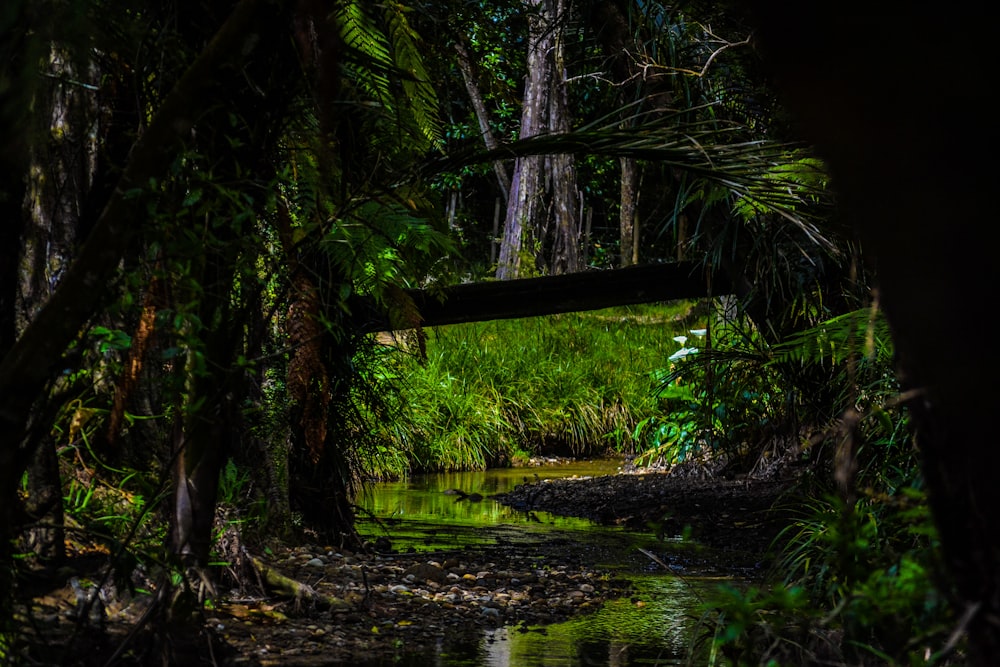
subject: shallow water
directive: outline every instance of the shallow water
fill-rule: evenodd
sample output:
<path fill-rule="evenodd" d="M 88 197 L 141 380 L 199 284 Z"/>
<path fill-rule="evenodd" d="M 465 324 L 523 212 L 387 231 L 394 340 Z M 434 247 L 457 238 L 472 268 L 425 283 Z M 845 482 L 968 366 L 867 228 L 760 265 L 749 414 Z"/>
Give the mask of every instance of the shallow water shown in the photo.
<path fill-rule="evenodd" d="M 393 549 L 399 551 L 431 551 L 464 547 L 497 538 L 512 539 L 545 533 L 555 528 L 566 530 L 591 530 L 594 526 L 589 520 L 551 515 L 543 512 L 522 512 L 495 502 L 489 496 L 510 491 L 518 484 L 534 479 L 596 476 L 616 473 L 619 461 L 599 460 L 552 465 L 543 467 L 443 473 L 414 476 L 406 480 L 376 484 L 361 500 L 358 526 L 362 534 L 373 539 L 381 535 L 391 537 Z M 484 497 L 476 502 L 444 492 L 456 489 L 469 494 L 476 493 Z"/>
<path fill-rule="evenodd" d="M 540 628 L 504 628 L 485 632 L 478 645 L 442 647 L 429 663 L 427 657 L 392 664 L 449 667 L 628 667 L 687 664 L 701 596 L 721 581 L 713 578 L 664 571 L 640 552 L 638 546 L 661 552 L 652 536 L 627 532 L 619 528 L 596 525 L 588 520 L 515 510 L 489 499 L 489 495 L 511 491 L 515 485 L 539 478 L 599 476 L 616 472 L 621 461 L 599 460 L 545 466 L 416 476 L 403 481 L 378 484 L 360 501 L 359 530 L 370 539 L 387 535 L 396 551 L 435 551 L 498 543 L 527 545 L 537 542 L 565 542 L 566 549 L 587 549 L 601 566 L 632 582 L 635 590 L 630 596 L 607 602 L 595 613 Z M 478 503 L 445 492 L 448 488 L 484 496 Z"/>

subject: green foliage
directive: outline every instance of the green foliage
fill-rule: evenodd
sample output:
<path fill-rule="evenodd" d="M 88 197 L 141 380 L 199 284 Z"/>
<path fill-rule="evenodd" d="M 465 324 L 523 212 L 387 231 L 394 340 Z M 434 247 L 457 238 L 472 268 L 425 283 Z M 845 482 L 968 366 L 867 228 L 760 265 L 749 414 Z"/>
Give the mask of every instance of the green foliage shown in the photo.
<path fill-rule="evenodd" d="M 528 454 L 595 455 L 614 450 L 632 452 L 637 422 L 654 407 L 649 372 L 669 349 L 673 318 L 689 309 L 688 303 L 665 306 L 634 307 L 511 321 L 484 322 L 434 329 L 427 341 L 427 359 L 399 350 L 390 358 L 393 375 L 406 379 L 402 389 L 403 405 L 409 407 L 395 440 L 406 448 L 415 469 L 472 469 L 505 463 Z"/>
<path fill-rule="evenodd" d="M 942 657 L 941 651 L 955 622 L 936 575 L 939 570 L 938 547 L 924 497 L 911 486 L 893 497 L 868 497 L 851 508 L 835 497 L 813 501 L 800 511 L 801 517 L 788 531 L 786 548 L 774 571 L 780 575 L 768 594 L 753 586 L 744 591 L 729 587 L 721 589 L 710 601 L 704 619 L 723 664 L 739 665 L 843 663 L 861 665 L 936 664 Z"/>
<path fill-rule="evenodd" d="M 381 5 L 382 14 L 376 14 L 373 7 L 353 0 L 337 4 L 334 17 L 346 49 L 346 70 L 348 79 L 354 83 L 363 98 L 375 102 L 376 108 L 386 113 L 394 130 L 403 136 L 392 139 L 399 143 L 413 143 L 417 152 L 435 145 L 440 141 L 442 131 L 439 116 L 437 95 L 423 61 L 420 38 L 410 26 L 406 15 L 409 10 L 399 3 L 391 2 Z"/>
<path fill-rule="evenodd" d="M 356 291 L 373 295 L 386 305 L 384 298 L 387 289 L 404 285 L 421 277 L 422 269 L 430 270 L 426 259 L 445 255 L 454 248 L 447 235 L 430 222 L 433 214 L 427 202 L 418 204 L 401 192 L 394 196 L 385 196 L 361 202 L 336 223 L 322 241 L 321 246 L 330 258 L 352 282 Z"/>
<path fill-rule="evenodd" d="M 847 407 L 864 410 L 851 432 L 834 424 L 823 440 L 834 440 L 838 456 L 807 450 L 821 476 L 804 478 L 811 484 L 790 498 L 792 522 L 775 543 L 780 553 L 770 578 L 774 586 L 801 592 L 794 607 L 780 597 L 761 597 L 757 590 L 723 592 L 715 602 L 713 633 L 721 655 L 734 664 L 814 664 L 822 661 L 853 664 L 935 664 L 942 656 L 934 651 L 945 644 L 954 621 L 939 579 L 939 546 L 924 494 L 907 425 L 908 415 L 891 401 L 898 387 L 890 370 L 891 350 L 881 317 L 868 310 L 833 318 L 774 347 L 767 367 L 783 378 L 797 377 L 792 371 L 819 365 L 826 372 L 816 375 L 848 385 L 831 394 L 854 399 Z M 856 477 L 849 483 L 860 490 L 859 499 L 843 488 L 830 493 L 827 475 L 849 465 L 844 444 L 853 442 Z"/>
<path fill-rule="evenodd" d="M 855 358 L 876 362 L 884 368 L 891 362 L 893 351 L 890 331 L 883 312 L 874 308 L 853 311 L 828 319 L 816 326 L 793 334 L 772 348 L 773 364 L 798 363 L 820 363 L 835 367 Z"/>
<path fill-rule="evenodd" d="M 115 564 L 156 561 L 161 551 L 166 528 L 153 511 L 165 497 L 163 486 L 150 472 L 136 470 L 112 468 L 98 459 L 90 447 L 87 432 L 80 432 L 78 441 L 63 449 L 63 455 L 60 459 L 63 480 L 63 507 L 68 519 L 67 524 L 77 529 L 69 540 L 71 551 L 83 551 L 95 550 L 113 554 Z M 115 574 L 127 577 L 127 570 Z"/>
<path fill-rule="evenodd" d="M 872 417 L 884 419 L 885 413 L 880 406 L 898 388 L 891 369 L 892 347 L 884 317 L 875 310 L 865 309 L 837 316 L 770 346 L 746 319 L 723 320 L 714 315 L 711 338 L 685 335 L 676 338 L 678 348 L 668 359 L 669 366 L 655 371 L 658 406 L 640 422 L 634 435 L 647 449 L 638 459 L 643 463 L 669 466 L 694 459 L 705 461 L 716 458 L 745 472 L 768 456 L 800 448 L 801 431 L 823 430 L 849 408 L 872 405 Z M 889 430 L 877 434 L 889 449 L 897 446 L 900 424 L 889 421 Z M 804 455 L 815 457 L 822 455 L 817 449 Z"/>
<path fill-rule="evenodd" d="M 705 609 L 702 621 L 710 632 L 698 641 L 710 640 L 709 665 L 749 666 L 754 665 L 810 664 L 810 658 L 816 658 L 803 648 L 800 642 L 808 633 L 807 626 L 816 613 L 803 589 L 777 584 L 768 589 L 752 585 L 743 590 L 730 585 L 721 586 Z"/>
<path fill-rule="evenodd" d="M 647 448 L 638 455 L 633 462 L 638 466 L 670 466 L 690 460 L 698 454 L 698 435 L 700 427 L 698 398 L 689 386 L 668 384 L 661 386 L 657 393 L 660 403 L 656 414 L 641 420 L 636 426 L 632 437 L 638 442 L 645 443 Z"/>
<path fill-rule="evenodd" d="M 240 506 L 245 503 L 245 495 L 251 479 L 247 472 L 239 470 L 234 461 L 229 460 L 223 468 L 220 477 L 217 495 L 219 505 Z"/>
<path fill-rule="evenodd" d="M 776 163 L 763 172 L 764 183 L 750 187 L 733 202 L 733 211 L 746 221 L 771 211 L 771 206 L 758 200 L 756 193 L 761 192 L 766 197 L 773 197 L 773 191 L 782 189 L 794 194 L 789 199 L 790 210 L 795 210 L 797 202 L 821 203 L 827 195 L 829 177 L 824 164 L 817 158 L 812 156 L 798 157 L 796 152 L 791 152 L 786 161 Z"/>
<path fill-rule="evenodd" d="M 642 463 L 668 466 L 694 460 L 705 462 L 715 459 L 744 470 L 753 465 L 767 447 L 773 446 L 774 426 L 779 423 L 784 396 L 774 374 L 768 370 L 759 337 L 731 323 L 725 327 L 716 325 L 709 345 L 708 331 L 704 329 L 693 330 L 675 338 L 674 352 L 666 358 L 669 366 L 657 370 L 654 375 L 657 403 L 653 412 L 640 423 L 635 435 L 648 448 L 639 458 Z"/>

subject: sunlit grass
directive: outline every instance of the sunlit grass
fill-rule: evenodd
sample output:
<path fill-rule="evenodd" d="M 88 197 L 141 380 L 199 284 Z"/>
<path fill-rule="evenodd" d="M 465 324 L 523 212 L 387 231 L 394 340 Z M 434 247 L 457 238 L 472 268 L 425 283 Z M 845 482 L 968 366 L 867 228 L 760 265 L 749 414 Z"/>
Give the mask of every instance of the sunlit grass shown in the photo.
<path fill-rule="evenodd" d="M 438 327 L 427 331 L 426 359 L 421 359 L 412 347 L 393 356 L 409 415 L 398 435 L 406 443 L 414 470 L 474 469 L 507 464 L 529 455 L 595 456 L 615 452 L 632 452 L 634 426 L 656 408 L 654 372 L 663 367 L 679 345 L 672 337 L 694 325 L 691 302 L 674 302 L 516 320 L 505 320 Z"/>

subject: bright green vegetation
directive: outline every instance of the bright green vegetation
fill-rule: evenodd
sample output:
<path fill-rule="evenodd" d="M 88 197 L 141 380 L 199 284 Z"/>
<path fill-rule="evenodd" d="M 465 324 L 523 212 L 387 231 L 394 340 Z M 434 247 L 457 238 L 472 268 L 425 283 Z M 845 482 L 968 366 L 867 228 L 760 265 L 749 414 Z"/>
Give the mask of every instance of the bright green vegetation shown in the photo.
<path fill-rule="evenodd" d="M 395 427 L 394 432 L 408 446 L 413 470 L 473 469 L 514 464 L 534 455 L 590 457 L 615 452 L 631 453 L 636 447 L 635 426 L 657 411 L 656 383 L 669 357 L 681 347 L 672 337 L 701 324 L 692 313 L 693 304 L 687 302 L 611 309 L 518 320 L 505 320 L 440 327 L 427 332 L 426 359 L 410 348 L 397 350 L 385 361 L 399 378 L 407 418 Z"/>

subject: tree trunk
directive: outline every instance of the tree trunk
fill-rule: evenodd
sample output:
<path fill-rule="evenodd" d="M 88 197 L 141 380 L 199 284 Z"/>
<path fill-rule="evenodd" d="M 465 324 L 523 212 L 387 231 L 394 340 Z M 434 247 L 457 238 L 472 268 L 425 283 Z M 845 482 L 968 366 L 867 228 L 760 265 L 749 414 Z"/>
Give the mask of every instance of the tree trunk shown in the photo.
<path fill-rule="evenodd" d="M 216 322 L 215 326 L 204 333 L 203 350 L 188 350 L 188 363 L 179 372 L 184 374 L 187 387 L 182 405 L 178 406 L 174 435 L 176 462 L 174 472 L 174 506 L 169 543 L 170 553 L 185 565 L 203 568 L 208 566 L 216 508 L 218 483 L 222 467 L 230 451 L 230 443 L 241 420 L 236 418 L 232 400 L 243 395 L 233 384 L 240 375 L 233 368 L 235 356 L 241 349 L 239 342 L 243 326 L 233 315 L 231 304 L 236 253 L 209 252 L 204 259 L 205 268 L 197 281 L 200 290 L 198 315 L 201 322 Z M 234 239 L 228 239 L 230 248 L 235 245 Z M 194 301 L 195 295 L 189 295 L 188 302 Z"/>
<path fill-rule="evenodd" d="M 619 158 L 621 169 L 620 222 L 620 245 L 621 267 L 627 267 L 636 263 L 634 257 L 636 209 L 636 200 L 638 180 L 637 173 L 637 166 L 634 158 Z"/>
<path fill-rule="evenodd" d="M 0 488 L 6 493 L 14 489 L 24 468 L 15 445 L 26 425 L 32 405 L 55 370 L 64 351 L 99 305 L 107 298 L 106 284 L 116 270 L 128 244 L 138 230 L 137 220 L 143 219 L 145 207 L 132 191 L 165 173 L 195 118 L 219 98 L 211 89 L 222 64 L 246 57 L 243 48 L 254 43 L 248 36 L 256 34 L 256 29 L 274 25 L 273 5 L 262 0 L 246 0 L 234 9 L 232 16 L 163 102 L 153 120 L 133 149 L 119 185 L 57 289 L 0 363 Z"/>
<path fill-rule="evenodd" d="M 501 280 L 517 278 L 534 271 L 521 267 L 525 243 L 531 240 L 543 210 L 541 204 L 543 159 L 539 156 L 527 156 L 516 159 L 512 178 L 496 275 Z M 546 126 L 546 115 L 549 105 L 548 98 L 552 78 L 548 55 L 554 44 L 554 30 L 549 21 L 545 0 L 525 0 L 525 6 L 529 14 L 529 39 L 526 80 L 519 137 L 523 139 L 539 135 Z"/>
<path fill-rule="evenodd" d="M 479 88 L 476 84 L 472 65 L 467 51 L 462 43 L 456 43 L 455 48 L 458 55 L 458 65 L 477 120 L 482 138 L 487 149 L 492 150 L 497 149 L 497 143 L 489 123 L 489 115 L 487 111 Z M 510 178 L 502 162 L 498 160 L 493 163 L 494 171 L 503 198 L 508 200 L 511 187 Z"/>
<path fill-rule="evenodd" d="M 600 309 L 614 306 L 698 298 L 731 293 L 729 276 L 717 268 L 709 271 L 699 261 L 635 266 L 626 269 L 582 271 L 563 275 L 463 284 L 429 290 L 408 289 L 403 292 L 416 311 L 414 318 L 404 321 L 395 321 L 370 298 L 357 296 L 348 302 L 355 319 L 351 328 L 359 333 L 366 333 L 499 319 L 508 319 Z M 335 316 L 336 312 L 328 309 L 323 316 Z"/>
<path fill-rule="evenodd" d="M 74 63 L 69 52 L 59 44 L 52 44 L 49 55 L 47 84 L 39 87 L 34 106 L 38 111 L 37 126 L 33 128 L 27 191 L 24 203 L 26 223 L 23 228 L 20 262 L 20 277 L 16 300 L 16 330 L 21 335 L 57 288 L 75 252 L 78 232 L 87 195 L 93 181 L 96 153 L 93 138 L 97 136 L 97 103 L 94 89 L 75 82 L 98 81 L 95 68 Z M 64 556 L 62 489 L 54 438 L 46 435 L 36 439 L 36 449 L 28 461 L 28 496 L 26 507 L 35 527 L 29 529 L 28 540 L 36 554 L 58 561 Z M 48 425 L 39 423 L 35 427 L 48 431 Z"/>
<path fill-rule="evenodd" d="M 554 235 L 550 270 L 553 275 L 580 271 L 580 223 L 577 213 L 577 181 L 573 154 L 557 154 L 549 157 L 547 161 L 550 166 L 552 208 L 554 219 Z M 561 31 L 553 24 L 554 44 L 551 53 L 551 90 L 549 98 L 548 129 L 552 134 L 567 133 L 571 130 L 566 78 L 566 66 L 564 60 L 564 39 Z M 550 13 L 554 21 L 563 16 L 567 8 L 565 0 L 554 0 Z"/>

